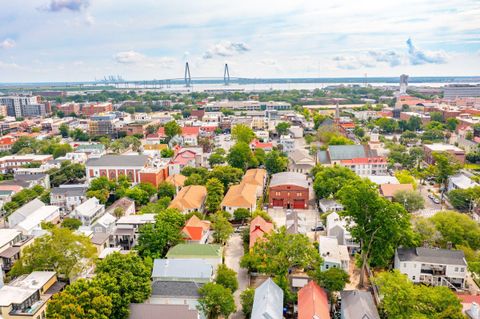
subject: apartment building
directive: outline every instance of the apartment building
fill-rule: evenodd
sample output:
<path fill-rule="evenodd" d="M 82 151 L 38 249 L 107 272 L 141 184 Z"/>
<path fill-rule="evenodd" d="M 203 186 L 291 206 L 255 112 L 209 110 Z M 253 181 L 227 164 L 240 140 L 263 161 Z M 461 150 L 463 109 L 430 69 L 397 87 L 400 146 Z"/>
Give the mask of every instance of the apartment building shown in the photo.
<path fill-rule="evenodd" d="M 32 163 L 46 164 L 48 161 L 53 160 L 53 155 L 43 155 L 27 154 L 25 155 L 15 155 L 5 156 L 0 158 L 0 172 L 4 174 L 10 171 L 14 171 L 19 168 L 25 165 Z"/>
<path fill-rule="evenodd" d="M 59 207 L 62 214 L 70 213 L 74 208 L 78 206 L 87 200 L 86 194 L 87 186 L 85 185 L 67 185 L 61 185 L 57 187 L 52 188 L 50 195 L 50 203 Z"/>
<path fill-rule="evenodd" d="M 18 118 L 24 116 L 24 106 L 31 104 L 36 104 L 40 102 L 40 97 L 34 96 L 5 96 L 0 98 L 0 105 L 7 105 L 7 115 Z"/>

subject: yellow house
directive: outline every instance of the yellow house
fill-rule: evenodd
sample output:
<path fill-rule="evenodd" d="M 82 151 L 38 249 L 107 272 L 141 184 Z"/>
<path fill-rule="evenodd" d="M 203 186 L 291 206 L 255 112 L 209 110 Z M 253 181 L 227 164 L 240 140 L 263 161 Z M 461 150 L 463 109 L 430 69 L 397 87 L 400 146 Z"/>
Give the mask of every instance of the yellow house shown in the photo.
<path fill-rule="evenodd" d="M 64 286 L 57 282 L 56 272 L 41 271 L 36 271 L 28 275 L 20 277 L 0 288 L 0 318 L 7 319 L 42 319 L 46 318 L 46 313 L 47 303 L 50 298 Z"/>

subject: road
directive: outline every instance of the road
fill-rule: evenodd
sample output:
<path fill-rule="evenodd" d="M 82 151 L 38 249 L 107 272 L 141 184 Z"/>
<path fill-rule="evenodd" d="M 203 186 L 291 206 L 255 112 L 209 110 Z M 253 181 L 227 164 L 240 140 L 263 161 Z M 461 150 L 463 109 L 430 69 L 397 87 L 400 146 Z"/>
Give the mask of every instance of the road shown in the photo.
<path fill-rule="evenodd" d="M 237 277 L 239 286 L 238 290 L 234 293 L 234 297 L 237 310 L 235 313 L 230 316 L 230 319 L 237 319 L 244 318 L 243 312 L 241 310 L 240 294 L 249 286 L 249 278 L 248 273 L 246 269 L 240 268 L 240 260 L 244 253 L 243 244 L 241 236 L 242 235 L 234 233 L 230 238 L 227 243 L 225 254 L 225 263 L 227 267 L 232 269 L 237 272 Z"/>
<path fill-rule="evenodd" d="M 233 146 L 234 142 L 235 141 L 231 140 L 231 135 L 229 134 L 221 134 L 216 137 L 217 140 L 218 137 L 218 141 L 216 140 L 215 143 L 215 148 L 220 148 L 224 149 L 227 154 L 232 146 Z M 230 138 L 230 141 L 227 141 L 227 138 Z"/>

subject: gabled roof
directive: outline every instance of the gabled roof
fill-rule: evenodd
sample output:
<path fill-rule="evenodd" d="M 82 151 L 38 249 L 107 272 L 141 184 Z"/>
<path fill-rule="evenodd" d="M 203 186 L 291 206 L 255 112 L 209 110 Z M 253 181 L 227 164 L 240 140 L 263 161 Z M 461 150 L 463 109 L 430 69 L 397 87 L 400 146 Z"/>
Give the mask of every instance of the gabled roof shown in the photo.
<path fill-rule="evenodd" d="M 430 263 L 440 264 L 457 265 L 466 266 L 465 256 L 463 251 L 459 250 L 439 249 L 428 248 L 420 247 L 415 248 L 397 248 L 397 254 L 400 261 L 411 261 Z"/>
<path fill-rule="evenodd" d="M 213 275 L 212 265 L 201 259 L 155 259 L 152 272 L 152 277 L 155 280 L 169 280 L 202 281 L 209 282 Z"/>
<path fill-rule="evenodd" d="M 368 292 L 364 291 L 353 290 L 351 291 L 343 291 L 339 294 L 341 294 L 342 302 L 341 306 L 343 317 L 345 319 L 380 319 L 377 308 L 374 303 L 372 295 Z"/>
<path fill-rule="evenodd" d="M 329 145 L 328 150 L 329 156 L 332 161 L 339 160 L 368 157 L 368 155 L 363 145 Z"/>
<path fill-rule="evenodd" d="M 411 184 L 384 184 L 380 185 L 380 190 L 381 194 L 385 197 L 393 197 L 397 191 L 413 191 L 413 185 Z"/>
<path fill-rule="evenodd" d="M 19 208 L 13 213 L 11 214 L 12 218 L 14 215 L 16 219 L 18 216 L 22 216 L 23 218 L 24 219 L 42 207 L 47 206 L 43 202 L 36 198 Z"/>
<path fill-rule="evenodd" d="M 242 179 L 243 184 L 244 183 L 253 184 L 259 186 L 264 186 L 265 179 L 266 175 L 267 174 L 265 169 L 248 169 Z"/>
<path fill-rule="evenodd" d="M 273 282 L 271 278 L 268 279 L 258 287 L 255 290 L 254 300 L 252 310 L 251 319 L 283 319 L 283 290 L 277 285 Z"/>
<path fill-rule="evenodd" d="M 92 216 L 104 205 L 100 204 L 98 199 L 94 197 L 91 198 L 79 205 L 75 208 L 75 214 L 81 216 L 89 217 Z"/>
<path fill-rule="evenodd" d="M 107 167 L 105 166 L 112 167 L 145 167 L 148 161 L 148 156 L 144 155 L 105 155 L 99 158 L 90 158 L 86 163 L 86 167 Z"/>
<path fill-rule="evenodd" d="M 250 184 L 244 183 L 239 184 L 231 186 L 228 191 L 221 203 L 221 206 L 234 207 L 238 207 L 250 209 L 256 204 L 256 198 L 257 186 Z"/>
<path fill-rule="evenodd" d="M 258 239 L 263 237 L 265 233 L 269 233 L 271 232 L 273 228 L 273 224 L 264 220 L 261 216 L 257 216 L 251 221 L 250 226 L 250 238 L 249 247 L 252 248 L 255 244 Z"/>
<path fill-rule="evenodd" d="M 183 187 L 186 179 L 186 176 L 185 176 L 181 174 L 174 174 L 172 175 L 171 175 L 166 178 L 166 182 L 172 183 L 175 187 Z"/>
<path fill-rule="evenodd" d="M 166 256 L 168 258 L 221 258 L 223 250 L 221 245 L 213 244 L 194 244 L 190 243 L 188 244 L 179 244 L 171 248 L 168 252 Z"/>
<path fill-rule="evenodd" d="M 200 132 L 200 127 L 192 126 L 186 126 L 181 128 L 183 129 L 182 130 L 181 134 L 182 136 L 189 135 L 193 135 L 198 136 Z"/>
<path fill-rule="evenodd" d="M 196 154 L 194 151 L 187 149 L 183 149 L 177 153 L 174 157 L 172 161 L 172 163 L 176 164 L 185 165 L 190 161 L 195 159 Z"/>
<path fill-rule="evenodd" d="M 168 208 L 176 208 L 181 211 L 189 209 L 200 209 L 205 201 L 207 193 L 206 187 L 201 185 L 190 185 L 181 189 L 177 194 L 170 204 Z"/>
<path fill-rule="evenodd" d="M 271 187 L 282 185 L 293 185 L 305 188 L 309 188 L 308 182 L 305 175 L 300 173 L 294 172 L 280 172 L 282 173 L 277 173 L 272 175 L 271 179 L 270 186 Z"/>
<path fill-rule="evenodd" d="M 182 233 L 185 234 L 185 239 L 194 241 L 198 241 L 201 240 L 205 232 L 209 230 L 211 222 L 209 221 L 204 220 L 200 220 L 196 215 L 192 215 L 192 216 L 186 223 L 183 229 L 182 228 Z"/>
<path fill-rule="evenodd" d="M 314 158 L 310 155 L 308 151 L 303 149 L 296 149 L 288 155 L 289 159 L 295 164 L 310 164 L 315 165 L 315 163 Z"/>
<path fill-rule="evenodd" d="M 326 292 L 313 281 L 310 281 L 308 284 L 298 291 L 298 319 L 330 319 L 330 314 L 328 302 L 328 298 Z"/>

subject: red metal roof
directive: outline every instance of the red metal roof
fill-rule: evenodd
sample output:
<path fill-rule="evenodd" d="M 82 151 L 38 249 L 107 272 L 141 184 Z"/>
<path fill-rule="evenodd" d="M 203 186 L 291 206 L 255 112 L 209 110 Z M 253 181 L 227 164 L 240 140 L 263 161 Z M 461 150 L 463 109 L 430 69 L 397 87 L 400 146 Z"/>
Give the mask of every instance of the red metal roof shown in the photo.
<path fill-rule="evenodd" d="M 323 319 L 330 319 L 330 315 L 328 302 L 328 298 L 326 292 L 313 281 L 310 281 L 308 284 L 298 291 L 298 319 L 310 319 L 314 318 Z"/>

